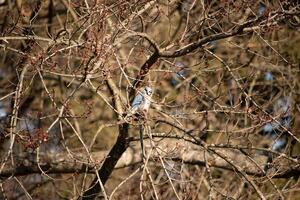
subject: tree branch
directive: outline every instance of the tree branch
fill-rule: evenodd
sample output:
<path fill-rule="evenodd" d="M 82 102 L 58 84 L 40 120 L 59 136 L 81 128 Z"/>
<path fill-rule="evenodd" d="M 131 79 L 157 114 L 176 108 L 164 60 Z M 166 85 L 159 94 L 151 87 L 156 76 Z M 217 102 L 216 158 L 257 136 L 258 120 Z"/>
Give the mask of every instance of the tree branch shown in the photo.
<path fill-rule="evenodd" d="M 114 169 L 122 168 L 140 163 L 142 162 L 140 154 L 135 152 L 140 152 L 142 148 L 138 144 L 138 140 L 130 143 L 131 148 L 127 148 L 129 144 L 128 139 L 118 137 L 117 144 L 123 144 L 123 146 L 119 147 L 114 146 L 110 152 L 104 151 L 94 152 L 90 154 L 97 163 L 90 163 L 85 153 L 77 153 L 71 158 L 69 153 L 52 154 L 40 155 L 39 166 L 48 174 L 87 173 L 95 173 L 94 169 L 97 164 L 104 160 L 104 162 L 99 172 L 103 184 L 108 180 L 109 176 Z M 160 138 L 154 141 L 160 149 L 159 154 L 164 154 L 172 152 L 172 156 L 167 156 L 174 161 L 191 165 L 196 165 L 205 167 L 206 163 L 204 156 L 204 150 L 198 146 L 176 138 L 166 138 L 162 140 Z M 218 152 L 222 152 L 228 159 L 232 160 L 237 167 L 242 169 L 245 174 L 255 177 L 263 177 L 267 175 L 260 169 L 264 167 L 267 160 L 266 156 L 255 154 L 252 159 L 256 162 L 254 164 L 250 157 L 238 151 L 232 145 L 232 148 L 227 148 L 219 149 Z M 23 176 L 37 173 L 41 173 L 36 161 L 30 161 L 28 154 L 22 155 L 15 155 L 16 161 L 15 166 L 10 165 L 6 165 L 0 174 L 0 178 L 7 178 L 11 176 Z M 266 174 L 272 178 L 285 178 L 298 177 L 300 173 L 300 163 L 297 159 L 292 162 L 288 159 L 282 156 L 278 156 L 275 160 L 274 167 Z M 225 160 L 211 152 L 209 153 L 206 152 L 206 156 L 209 161 L 211 167 L 219 168 L 238 173 L 233 166 Z M 95 187 L 93 187 L 84 194 L 84 199 L 88 199 L 95 196 L 100 191 L 99 184 L 95 184 L 97 182 L 93 182 Z M 145 142 L 146 151 L 150 149 L 151 146 L 148 138 Z M 126 141 L 128 143 L 121 143 L 118 140 Z M 153 154 L 154 160 L 158 155 Z M 181 147 L 174 150 L 174 146 Z M 113 158 L 108 157 L 110 154 L 114 156 Z M 213 144 L 212 146 L 208 146 L 208 148 L 214 148 Z M 116 157 L 122 154 L 118 160 Z M 114 155 L 110 153 L 114 151 Z M 124 151 L 125 146 L 127 151 Z"/>

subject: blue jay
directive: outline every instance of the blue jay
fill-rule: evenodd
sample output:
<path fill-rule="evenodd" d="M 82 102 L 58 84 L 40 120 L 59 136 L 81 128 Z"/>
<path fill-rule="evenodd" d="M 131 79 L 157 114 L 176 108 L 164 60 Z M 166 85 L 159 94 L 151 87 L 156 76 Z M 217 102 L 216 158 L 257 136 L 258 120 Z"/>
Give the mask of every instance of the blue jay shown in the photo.
<path fill-rule="evenodd" d="M 180 62 L 176 62 L 175 65 L 176 73 L 172 76 L 171 83 L 174 88 L 180 81 L 181 80 L 185 78 L 186 71 L 185 73 L 185 68 L 184 64 Z"/>
<path fill-rule="evenodd" d="M 280 127 L 279 124 L 275 123 L 267 123 L 263 128 L 263 134 L 269 137 L 273 140 L 275 140 L 273 144 L 271 149 L 274 151 L 278 151 L 278 152 L 282 151 L 285 147 L 287 143 L 287 136 L 288 134 L 284 132 L 283 133 L 280 131 Z M 281 122 L 280 124 L 285 127 L 288 128 L 287 124 L 283 124 L 286 123 L 281 120 L 280 122 Z"/>
<path fill-rule="evenodd" d="M 147 86 L 138 91 L 131 105 L 131 109 L 129 114 L 125 117 L 125 119 L 132 116 L 133 115 L 147 112 L 149 110 L 151 102 L 151 98 L 153 93 L 153 90 L 149 87 Z M 143 128 L 141 124 L 140 127 L 140 139 L 142 154 L 142 159 L 144 159 L 144 153 L 143 134 Z M 138 114 L 137 116 L 139 116 Z"/>
<path fill-rule="evenodd" d="M 151 88 L 147 86 L 139 90 L 132 103 L 130 113 L 132 115 L 138 112 L 147 112 L 149 108 L 151 103 L 151 99 L 153 92 Z"/>
<path fill-rule="evenodd" d="M 288 134 L 285 130 L 284 132 L 280 131 L 280 126 L 276 123 L 268 123 L 264 126 L 263 131 L 265 135 L 271 139 L 269 140 L 273 140 L 273 142 L 271 148 L 272 151 L 280 152 L 284 150 L 288 142 Z M 264 170 L 267 171 L 271 166 L 272 161 L 273 159 L 273 155 L 272 153 L 268 153 L 267 156 L 268 157 L 266 165 Z M 280 123 L 283 127 L 289 128 L 283 124 L 281 119 Z"/>
<path fill-rule="evenodd" d="M 273 111 L 275 114 L 279 114 L 283 115 L 278 120 L 280 124 L 279 124 L 275 122 L 270 122 L 264 125 L 262 130 L 262 134 L 270 138 L 273 142 L 271 148 L 271 150 L 275 151 L 280 152 L 284 150 L 288 142 L 288 132 L 283 129 L 282 126 L 286 128 L 286 129 L 290 129 L 292 121 L 292 119 L 291 112 L 289 111 L 291 104 L 289 98 L 280 98 L 280 99 L 276 101 L 274 106 Z M 271 152 L 268 156 L 267 164 L 264 170 L 268 170 L 270 166 L 269 166 L 272 161 L 272 155 Z"/>

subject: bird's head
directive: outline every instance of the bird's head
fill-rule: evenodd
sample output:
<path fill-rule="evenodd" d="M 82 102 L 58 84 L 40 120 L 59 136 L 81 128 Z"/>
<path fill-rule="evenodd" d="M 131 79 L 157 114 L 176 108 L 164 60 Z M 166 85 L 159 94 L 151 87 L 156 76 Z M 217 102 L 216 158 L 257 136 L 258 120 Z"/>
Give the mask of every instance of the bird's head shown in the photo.
<path fill-rule="evenodd" d="M 153 92 L 151 88 L 147 86 L 144 88 L 144 93 L 149 96 L 152 96 Z"/>

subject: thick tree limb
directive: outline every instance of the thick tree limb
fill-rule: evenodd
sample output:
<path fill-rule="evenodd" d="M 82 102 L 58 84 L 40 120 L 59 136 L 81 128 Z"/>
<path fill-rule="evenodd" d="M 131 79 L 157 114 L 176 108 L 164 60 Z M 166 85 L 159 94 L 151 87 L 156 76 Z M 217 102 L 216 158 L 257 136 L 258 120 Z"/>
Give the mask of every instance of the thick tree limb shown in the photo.
<path fill-rule="evenodd" d="M 127 139 L 128 137 L 128 131 L 129 125 L 130 124 L 126 123 L 124 124 L 119 126 L 119 134 L 116 143 L 108 154 L 101 167 L 98 171 L 99 177 L 100 177 L 103 184 L 105 184 L 109 177 L 115 167 L 115 166 L 122 155 L 126 150 L 129 144 Z M 101 190 L 100 184 L 98 183 L 98 179 L 96 176 L 93 181 L 90 185 L 91 185 L 90 189 L 84 192 L 82 199 L 94 199 L 98 194 Z"/>
<path fill-rule="evenodd" d="M 128 143 L 124 144 L 118 148 L 114 146 L 108 155 L 109 155 L 114 151 L 115 155 L 122 153 L 121 158 L 115 163 L 109 160 L 116 160 L 116 157 L 112 158 L 107 157 L 107 151 L 101 151 L 92 153 L 92 157 L 98 163 L 90 163 L 86 154 L 77 153 L 70 157 L 70 155 L 66 153 L 41 155 L 39 165 L 46 173 L 51 174 L 76 173 L 95 173 L 95 167 L 104 160 L 103 166 L 109 166 L 105 163 L 110 163 L 115 164 L 113 169 L 120 168 L 141 163 L 141 158 L 140 154 L 141 148 L 137 141 L 131 143 L 130 147 L 123 154 L 122 152 Z M 198 146 L 182 140 L 166 138 L 162 140 L 159 138 L 155 143 L 160 150 L 159 155 L 168 155 L 168 157 L 174 161 L 182 162 L 191 165 L 197 165 L 205 167 L 204 151 Z M 240 168 L 248 175 L 256 177 L 262 177 L 267 176 L 261 169 L 265 165 L 267 158 L 266 156 L 256 154 L 251 157 L 256 163 L 251 162 L 250 157 L 233 148 L 218 148 L 218 151 L 234 162 L 234 164 Z M 31 162 L 27 155 L 15 155 L 16 161 L 16 165 L 14 166 L 6 165 L 0 175 L 1 178 L 13 176 L 23 176 L 41 172 L 35 160 Z M 273 170 L 271 170 L 266 174 L 273 178 L 283 178 L 298 177 L 300 173 L 300 162 L 296 158 L 291 161 L 281 155 L 275 160 Z M 223 159 L 212 153 L 207 153 L 206 157 L 209 162 L 210 167 L 225 169 L 237 173 L 234 168 Z M 101 181 L 106 182 L 113 170 L 110 166 L 106 168 L 100 168 L 99 175 L 104 178 Z M 94 195 L 100 188 L 93 187 L 95 188 L 84 195 Z M 148 139 L 145 143 L 146 152 L 151 148 Z M 213 145 L 208 147 L 216 150 Z M 159 156 L 154 154 L 153 157 Z"/>

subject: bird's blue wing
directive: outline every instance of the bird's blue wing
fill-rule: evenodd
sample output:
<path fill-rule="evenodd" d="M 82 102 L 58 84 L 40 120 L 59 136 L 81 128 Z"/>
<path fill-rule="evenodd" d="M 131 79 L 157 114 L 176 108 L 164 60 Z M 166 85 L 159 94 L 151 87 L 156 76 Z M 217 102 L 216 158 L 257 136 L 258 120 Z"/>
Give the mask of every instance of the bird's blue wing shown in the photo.
<path fill-rule="evenodd" d="M 280 138 L 277 140 L 275 142 L 272 146 L 272 150 L 275 151 L 280 151 L 285 148 L 285 147 L 287 143 L 287 139 L 285 137 L 281 137 L 283 138 Z"/>
<path fill-rule="evenodd" d="M 137 94 L 134 99 L 131 106 L 133 107 L 131 108 L 137 108 L 141 105 L 144 100 L 144 96 L 141 94 Z"/>

